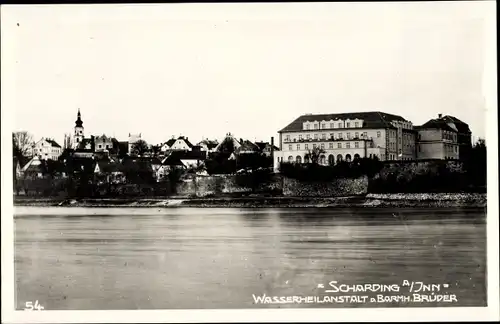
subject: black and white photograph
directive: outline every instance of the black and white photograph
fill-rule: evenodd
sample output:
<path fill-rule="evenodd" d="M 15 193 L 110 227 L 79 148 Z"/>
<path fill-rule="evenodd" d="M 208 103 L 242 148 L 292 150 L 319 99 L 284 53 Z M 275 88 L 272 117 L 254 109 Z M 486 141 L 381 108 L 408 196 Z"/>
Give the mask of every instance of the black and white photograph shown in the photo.
<path fill-rule="evenodd" d="M 2 323 L 207 322 L 467 321 L 500 320 L 499 316 L 496 1 L 491 1 L 395 2 L 84 4 L 1 5 L 2 237 Z"/>

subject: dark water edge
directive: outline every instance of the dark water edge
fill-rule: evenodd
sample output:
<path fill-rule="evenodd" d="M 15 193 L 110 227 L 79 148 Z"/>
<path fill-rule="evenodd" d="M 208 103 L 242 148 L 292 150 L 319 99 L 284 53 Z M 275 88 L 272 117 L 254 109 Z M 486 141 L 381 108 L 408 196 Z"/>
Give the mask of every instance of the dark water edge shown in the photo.
<path fill-rule="evenodd" d="M 239 208 L 288 208 L 292 207 L 303 208 L 336 207 L 340 208 L 353 207 L 380 207 L 384 208 L 391 207 L 415 207 L 444 208 L 467 207 L 486 208 L 486 194 L 480 194 L 471 195 L 467 194 L 417 194 L 409 195 L 405 194 L 380 194 L 371 196 L 335 197 L 278 197 L 274 196 L 220 197 L 193 198 L 179 197 L 137 198 L 85 198 L 81 199 L 14 197 L 14 206 L 27 206 L 50 207 L 56 206 L 73 207 L 179 207 Z"/>

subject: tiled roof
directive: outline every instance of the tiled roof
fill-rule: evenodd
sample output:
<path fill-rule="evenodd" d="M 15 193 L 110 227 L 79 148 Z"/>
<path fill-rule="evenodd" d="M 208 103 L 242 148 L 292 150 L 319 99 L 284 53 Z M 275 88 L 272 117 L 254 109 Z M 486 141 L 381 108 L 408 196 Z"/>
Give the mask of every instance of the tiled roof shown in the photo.
<path fill-rule="evenodd" d="M 328 114 L 308 115 L 303 115 L 294 120 L 294 121 L 278 132 L 303 131 L 303 123 L 309 121 L 326 121 L 340 119 L 344 120 L 349 119 L 362 119 L 364 122 L 363 128 L 395 128 L 389 123 L 392 121 L 400 121 L 407 122 L 409 121 L 400 116 L 395 115 L 382 112 L 355 112 L 351 113 Z"/>

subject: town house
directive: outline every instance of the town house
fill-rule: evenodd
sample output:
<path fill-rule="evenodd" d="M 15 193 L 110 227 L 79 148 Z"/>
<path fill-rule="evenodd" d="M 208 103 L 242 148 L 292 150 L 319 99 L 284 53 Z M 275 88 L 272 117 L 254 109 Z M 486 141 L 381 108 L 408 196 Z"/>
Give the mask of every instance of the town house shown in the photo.
<path fill-rule="evenodd" d="M 299 163 L 308 162 L 308 153 L 316 147 L 326 152 L 320 155 L 320 163 L 324 165 L 337 163 L 341 161 L 351 161 L 356 158 L 375 157 L 381 160 L 412 160 L 416 158 L 415 147 L 415 131 L 411 122 L 400 116 L 381 112 L 361 112 L 357 113 L 322 114 L 318 115 L 307 114 L 299 117 L 279 131 L 279 138 L 280 152 L 276 154 L 275 163 L 286 162 L 294 162 Z"/>

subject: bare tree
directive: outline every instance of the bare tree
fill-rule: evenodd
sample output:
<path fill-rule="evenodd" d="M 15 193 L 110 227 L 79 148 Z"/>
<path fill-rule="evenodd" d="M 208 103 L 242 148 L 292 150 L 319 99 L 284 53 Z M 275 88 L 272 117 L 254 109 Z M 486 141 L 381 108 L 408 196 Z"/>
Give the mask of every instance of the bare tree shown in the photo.
<path fill-rule="evenodd" d="M 26 131 L 20 131 L 16 132 L 12 132 L 13 149 L 13 155 L 18 158 L 27 157 L 30 149 L 33 144 L 33 136 L 29 133 Z"/>
<path fill-rule="evenodd" d="M 141 156 L 145 153 L 149 151 L 149 147 L 146 141 L 140 139 L 132 145 L 132 153 L 136 155 Z"/>
<path fill-rule="evenodd" d="M 307 151 L 309 152 L 305 154 L 305 159 L 309 159 L 311 162 L 311 163 L 316 165 L 319 164 L 320 155 L 325 154 L 325 150 L 320 148 L 321 147 L 316 147 L 311 150 Z"/>

